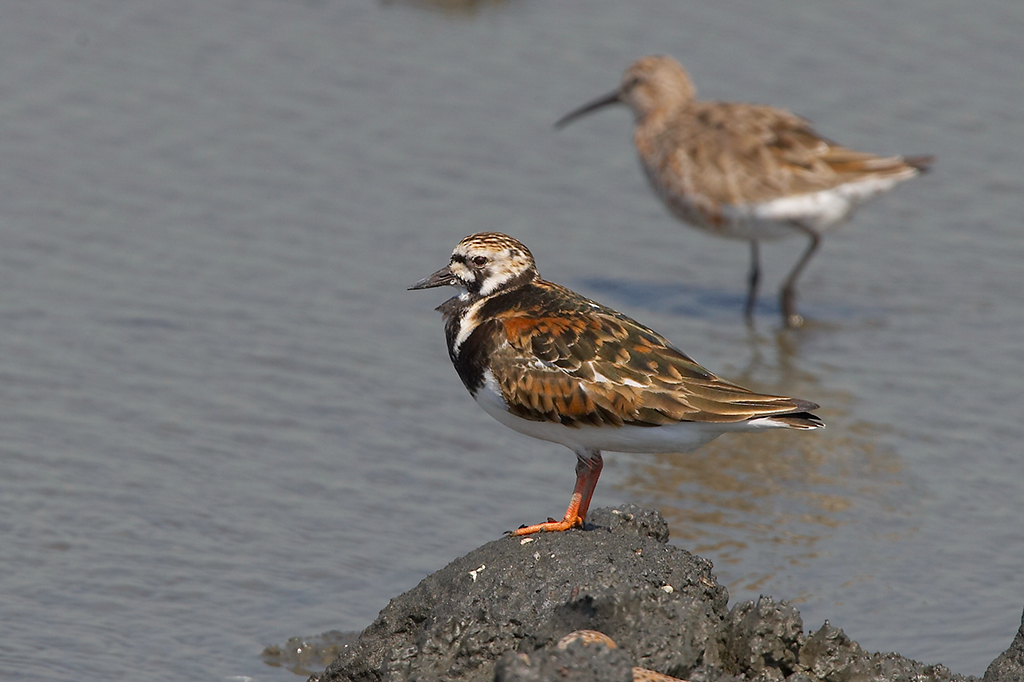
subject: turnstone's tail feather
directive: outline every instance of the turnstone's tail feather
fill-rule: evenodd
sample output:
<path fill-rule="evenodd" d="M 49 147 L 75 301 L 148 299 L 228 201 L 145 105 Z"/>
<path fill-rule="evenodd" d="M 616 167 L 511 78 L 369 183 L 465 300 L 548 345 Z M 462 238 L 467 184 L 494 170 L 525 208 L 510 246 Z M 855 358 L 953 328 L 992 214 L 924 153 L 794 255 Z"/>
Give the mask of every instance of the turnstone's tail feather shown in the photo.
<path fill-rule="evenodd" d="M 800 412 L 772 417 L 771 420 L 789 428 L 804 430 L 810 430 L 824 427 L 824 422 L 817 416 L 809 412 Z M 819 407 L 814 404 L 814 408 Z"/>

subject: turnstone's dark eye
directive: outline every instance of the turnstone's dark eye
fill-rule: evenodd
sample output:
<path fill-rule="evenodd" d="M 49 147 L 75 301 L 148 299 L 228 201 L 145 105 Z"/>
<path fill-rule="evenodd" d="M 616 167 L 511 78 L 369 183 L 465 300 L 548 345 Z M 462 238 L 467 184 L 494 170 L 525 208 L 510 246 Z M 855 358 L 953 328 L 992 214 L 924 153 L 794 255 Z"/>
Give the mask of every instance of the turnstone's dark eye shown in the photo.
<path fill-rule="evenodd" d="M 479 267 L 481 267 L 487 263 L 488 259 L 485 256 L 479 255 L 472 259 L 473 264 Z"/>

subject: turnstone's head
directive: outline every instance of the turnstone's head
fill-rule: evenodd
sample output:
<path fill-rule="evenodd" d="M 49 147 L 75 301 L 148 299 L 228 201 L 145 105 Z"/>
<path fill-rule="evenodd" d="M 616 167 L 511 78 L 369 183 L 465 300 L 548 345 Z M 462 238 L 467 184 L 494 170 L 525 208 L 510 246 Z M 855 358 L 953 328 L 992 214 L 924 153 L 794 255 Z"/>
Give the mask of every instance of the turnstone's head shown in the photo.
<path fill-rule="evenodd" d="M 577 118 L 612 104 L 625 104 L 631 108 L 637 121 L 641 122 L 654 112 L 669 114 L 695 99 L 696 93 L 689 75 L 680 63 L 671 57 L 656 55 L 641 58 L 629 66 L 623 75 L 619 88 L 612 92 L 588 103 L 564 116 L 555 124 L 556 128 L 561 128 Z"/>
<path fill-rule="evenodd" d="M 448 285 L 461 288 L 473 295 L 487 296 L 500 290 L 513 288 L 539 277 L 532 254 L 526 246 L 517 240 L 502 233 L 484 232 L 467 236 L 455 247 L 448 265 L 411 286 L 410 290 L 430 288 Z"/>

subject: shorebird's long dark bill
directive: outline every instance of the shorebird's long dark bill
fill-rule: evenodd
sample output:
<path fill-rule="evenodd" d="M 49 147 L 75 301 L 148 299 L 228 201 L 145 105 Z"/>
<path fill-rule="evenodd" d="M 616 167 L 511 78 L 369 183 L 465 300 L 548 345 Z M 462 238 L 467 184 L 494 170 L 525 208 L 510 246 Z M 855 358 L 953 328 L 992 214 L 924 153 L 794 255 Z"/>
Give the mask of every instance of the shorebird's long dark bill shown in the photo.
<path fill-rule="evenodd" d="M 560 129 L 577 118 L 609 105 L 616 104 L 621 102 L 620 91 L 617 90 L 613 92 L 596 99 L 565 115 L 555 123 L 555 128 Z"/>
<path fill-rule="evenodd" d="M 440 270 L 408 287 L 408 290 L 414 290 L 438 287 L 449 285 L 453 285 L 454 277 L 449 267 L 446 266 Z"/>

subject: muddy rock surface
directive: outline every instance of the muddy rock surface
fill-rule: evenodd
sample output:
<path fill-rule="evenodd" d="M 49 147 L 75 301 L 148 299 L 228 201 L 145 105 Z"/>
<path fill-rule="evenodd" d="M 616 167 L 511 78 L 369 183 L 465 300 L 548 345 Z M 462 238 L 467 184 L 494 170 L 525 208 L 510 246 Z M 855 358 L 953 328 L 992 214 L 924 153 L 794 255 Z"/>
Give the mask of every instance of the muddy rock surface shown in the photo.
<path fill-rule="evenodd" d="M 763 681 L 840 682 L 977 680 L 950 673 L 944 666 L 923 664 L 892 653 L 869 653 L 828 622 L 813 633 L 805 633 L 799 612 L 789 604 L 766 597 L 727 608 L 728 594 L 712 575 L 710 562 L 668 543 L 668 526 L 658 512 L 629 505 L 592 511 L 586 530 L 495 539 L 424 579 L 419 585 L 392 600 L 357 639 L 341 647 L 340 656 L 321 673 L 310 676 L 309 682 L 448 680 L 455 682 L 526 682 L 588 680 L 595 682 L 677 678 L 700 682 Z M 992 663 L 984 681 L 1024 680 L 1024 624 L 1009 650 Z M 578 630 L 606 634 L 604 643 L 567 635 Z"/>
<path fill-rule="evenodd" d="M 983 682 L 1024 682 L 1024 615 L 1022 615 L 1021 626 L 1009 648 L 994 660 L 985 672 Z"/>

